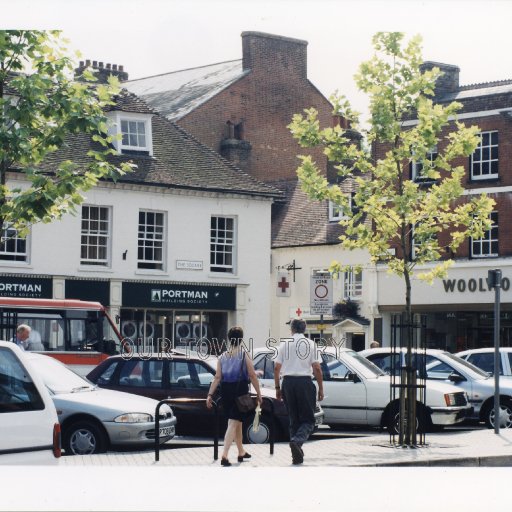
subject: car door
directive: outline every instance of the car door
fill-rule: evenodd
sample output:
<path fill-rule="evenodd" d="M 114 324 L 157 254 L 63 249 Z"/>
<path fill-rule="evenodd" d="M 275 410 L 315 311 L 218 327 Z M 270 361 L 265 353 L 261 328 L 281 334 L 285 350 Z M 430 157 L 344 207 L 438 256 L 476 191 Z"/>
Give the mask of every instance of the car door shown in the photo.
<path fill-rule="evenodd" d="M 211 382 L 214 377 L 213 370 L 202 362 L 184 359 L 180 360 L 175 359 L 168 361 L 168 379 L 164 386 L 168 394 L 173 401 L 171 405 L 177 418 L 177 430 L 180 435 L 203 434 L 209 434 L 213 432 L 214 424 L 214 409 L 207 409 L 206 400 Z"/>
<path fill-rule="evenodd" d="M 162 375 L 163 377 L 163 360 L 159 359 L 132 359 L 130 360 L 120 361 L 120 367 L 114 380 L 115 384 L 108 386 L 109 388 L 155 399 L 160 400 L 167 398 L 166 392 L 163 388 Z"/>
<path fill-rule="evenodd" d="M 363 379 L 352 371 L 342 360 L 338 359 L 331 354 L 323 353 L 322 358 L 321 366 L 324 384 L 324 399 L 322 402 L 322 407 L 324 411 L 324 423 L 329 424 L 367 424 L 367 393 L 365 384 Z"/>
<path fill-rule="evenodd" d="M 468 378 L 447 362 L 442 360 L 435 356 L 427 354 L 425 357 L 425 370 L 427 379 L 438 380 L 443 381 L 458 387 L 463 391 L 467 392 L 470 403 L 474 403 L 473 389 L 471 380 Z"/>

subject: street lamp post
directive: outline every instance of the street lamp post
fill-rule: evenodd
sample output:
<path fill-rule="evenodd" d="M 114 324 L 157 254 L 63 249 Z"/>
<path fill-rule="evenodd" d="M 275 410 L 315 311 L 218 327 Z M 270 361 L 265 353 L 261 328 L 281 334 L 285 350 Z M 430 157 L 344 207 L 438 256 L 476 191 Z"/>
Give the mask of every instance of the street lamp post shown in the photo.
<path fill-rule="evenodd" d="M 499 350 L 500 344 L 500 294 L 502 273 L 500 269 L 488 270 L 488 278 L 489 286 L 495 289 L 494 316 L 494 380 L 495 384 L 494 403 L 494 430 L 495 434 L 499 434 L 500 424 L 500 411 L 499 388 L 499 372 L 500 354 Z"/>

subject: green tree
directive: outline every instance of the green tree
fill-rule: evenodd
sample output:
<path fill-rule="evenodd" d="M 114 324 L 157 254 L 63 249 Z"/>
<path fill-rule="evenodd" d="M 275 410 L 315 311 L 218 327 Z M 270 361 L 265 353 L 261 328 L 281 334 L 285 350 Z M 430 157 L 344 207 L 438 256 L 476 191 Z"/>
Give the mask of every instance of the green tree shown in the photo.
<path fill-rule="evenodd" d="M 359 127 L 358 116 L 343 97 L 333 96 L 334 113 L 343 116 L 365 135 L 367 147 L 349 142 L 346 131 L 338 127 L 321 129 L 316 110 L 310 109 L 295 115 L 289 128 L 302 147 L 323 146 L 327 158 L 335 163 L 339 177 L 353 177 L 357 186 L 354 200 L 358 209 L 350 209 L 347 197 L 338 185 L 329 183 L 310 156 L 302 156 L 298 174 L 303 188 L 311 198 L 319 200 L 328 199 L 339 205 L 346 217 L 339 223 L 345 227 L 345 234 L 340 237 L 342 246 L 347 249 L 367 249 L 373 263 L 386 262 L 390 272 L 403 278 L 405 285 L 405 325 L 411 325 L 411 282 L 417 265 L 430 264 L 430 270 L 417 273 L 416 277 L 432 283 L 435 278 L 444 277 L 454 261 L 440 258 L 447 247 L 440 244 L 441 234 L 449 239 L 448 247 L 454 252 L 468 236 L 480 238 L 490 226 L 490 215 L 494 202 L 484 194 L 470 199 L 463 198 L 464 166 L 454 164 L 457 158 L 470 156 L 479 143 L 478 126 L 466 127 L 455 118 L 461 104 L 454 102 L 445 106 L 433 103 L 435 82 L 441 73 L 439 68 L 422 71 L 421 38 L 417 35 L 406 44 L 403 33 L 377 33 L 373 39 L 375 53 L 371 60 L 362 63 L 355 78 L 358 88 L 369 96 L 370 119 L 366 131 Z M 428 186 L 409 179 L 410 163 L 421 165 L 422 177 L 432 181 Z M 404 118 L 413 115 L 418 122 L 406 130 L 403 125 Z M 406 338 L 407 360 L 411 361 L 412 336 L 410 332 Z M 381 158 L 375 159 L 368 148 L 381 148 Z M 343 266 L 334 262 L 330 270 L 339 271 Z M 430 158 L 434 147 L 438 148 L 436 158 Z M 415 415 L 406 420 L 412 426 Z M 390 248 L 398 249 L 394 255 Z M 405 442 L 412 440 L 408 435 Z"/>
<path fill-rule="evenodd" d="M 86 71 L 81 81 L 74 80 L 72 59 L 67 55 L 67 41 L 63 40 L 59 31 L 0 30 L 0 226 L 10 226 L 23 236 L 31 224 L 39 222 L 50 222 L 75 209 L 83 200 L 81 193 L 91 188 L 102 178 L 116 179 L 132 168 L 128 163 L 116 168 L 106 158 L 114 153 L 107 131 L 107 120 L 104 109 L 113 103 L 113 98 L 120 90 L 118 80 L 112 77 L 108 84 L 94 84 L 95 78 L 91 71 Z M 70 160 L 63 161 L 50 173 L 41 171 L 40 165 L 49 154 L 64 146 L 68 137 L 74 137 L 86 134 L 85 143 L 91 143 L 87 162 L 74 163 Z M 11 171 L 23 172 L 25 183 L 10 181 L 7 174 Z"/>

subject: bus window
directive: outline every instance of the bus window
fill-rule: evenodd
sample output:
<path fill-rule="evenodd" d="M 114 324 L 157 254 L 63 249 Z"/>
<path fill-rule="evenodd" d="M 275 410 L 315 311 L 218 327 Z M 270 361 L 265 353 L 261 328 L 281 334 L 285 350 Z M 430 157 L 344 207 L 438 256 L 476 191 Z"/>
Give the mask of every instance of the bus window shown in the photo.
<path fill-rule="evenodd" d="M 33 329 L 25 350 L 41 351 L 53 356 L 71 367 L 82 375 L 86 375 L 90 370 L 108 356 L 121 351 L 121 336 L 101 303 L 77 300 L 39 299 L 0 297 L 0 339 L 13 340 L 19 324 L 28 324 Z"/>

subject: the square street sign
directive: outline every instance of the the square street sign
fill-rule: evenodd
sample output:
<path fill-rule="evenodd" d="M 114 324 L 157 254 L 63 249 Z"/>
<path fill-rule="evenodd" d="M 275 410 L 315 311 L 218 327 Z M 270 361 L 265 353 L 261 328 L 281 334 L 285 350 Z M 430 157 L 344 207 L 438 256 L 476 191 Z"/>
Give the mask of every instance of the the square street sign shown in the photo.
<path fill-rule="evenodd" d="M 332 281 L 332 276 L 328 275 L 329 276 L 312 276 L 310 283 L 310 313 L 314 315 L 328 314 L 332 313 L 333 302 Z"/>

